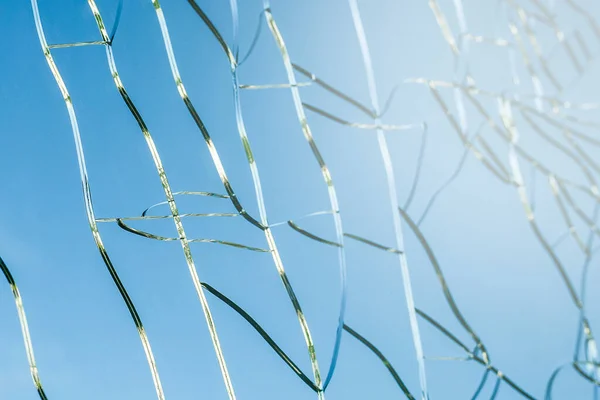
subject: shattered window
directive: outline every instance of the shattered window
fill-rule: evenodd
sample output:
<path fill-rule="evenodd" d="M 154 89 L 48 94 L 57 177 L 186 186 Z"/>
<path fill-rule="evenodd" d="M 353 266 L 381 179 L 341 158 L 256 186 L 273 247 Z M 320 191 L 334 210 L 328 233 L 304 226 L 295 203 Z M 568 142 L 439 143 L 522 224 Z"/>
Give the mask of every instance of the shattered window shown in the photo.
<path fill-rule="evenodd" d="M 591 0 L 452 0 L 212 1 L 35 0 L 0 5 L 0 27 L 5 37 L 0 88 L 0 268 L 7 281 L 0 293 L 0 398 L 12 399 L 434 399 L 599 399 L 600 363 L 595 336 L 600 311 L 598 251 L 600 247 L 600 102 L 597 58 L 600 53 L 600 4 Z"/>

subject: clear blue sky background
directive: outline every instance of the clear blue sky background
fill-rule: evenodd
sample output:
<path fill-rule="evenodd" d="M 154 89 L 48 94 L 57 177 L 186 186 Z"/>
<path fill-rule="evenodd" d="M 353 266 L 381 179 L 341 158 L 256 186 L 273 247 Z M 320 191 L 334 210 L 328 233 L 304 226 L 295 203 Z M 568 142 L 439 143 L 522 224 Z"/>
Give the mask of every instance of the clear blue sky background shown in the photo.
<path fill-rule="evenodd" d="M 87 225 L 70 123 L 63 102 L 40 49 L 29 2 L 0 0 L 0 30 L 3 36 L 0 93 L 0 254 L 14 274 L 24 299 L 42 381 L 50 399 L 155 399 L 155 393 L 137 333 L 96 249 Z M 552 263 L 532 234 L 514 188 L 500 183 L 471 154 L 460 177 L 442 196 L 422 227 L 440 262 L 459 306 L 488 347 L 494 364 L 537 398 L 542 398 L 546 382 L 554 368 L 572 359 L 578 315 Z M 144 321 L 168 399 L 225 399 L 226 395 L 203 316 L 179 244 L 153 241 L 124 232 L 115 225 L 104 224 L 100 229 L 109 252 Z M 99 217 L 132 216 L 165 199 L 143 137 L 112 83 L 102 46 L 58 49 L 52 52 L 70 91 L 80 123 L 96 211 Z M 127 0 L 113 49 L 121 77 L 154 136 L 174 190 L 224 192 L 205 145 L 173 83 L 156 16 L 150 0 Z M 243 112 L 263 182 L 270 223 L 329 209 L 326 187 L 298 124 L 289 89 L 242 91 Z M 250 173 L 236 127 L 228 62 L 212 35 L 184 0 L 163 3 L 182 76 L 191 98 L 212 135 L 235 191 L 251 214 L 258 214 Z M 385 353 L 414 394 L 418 394 L 418 377 L 397 258 L 355 242 L 348 242 L 348 323 Z M 382 101 L 395 84 L 413 76 L 453 80 L 453 57 L 426 2 L 373 0 L 360 2 Z M 336 183 L 345 230 L 391 246 L 394 242 L 385 178 L 374 132 L 344 127 L 311 113 L 308 120 Z M 348 5 L 344 0 L 273 1 L 272 7 L 293 61 L 368 104 L 368 87 Z M 307 374 L 311 371 L 299 325 L 269 255 L 210 244 L 193 244 L 194 254 L 201 279 L 215 286 L 251 313 Z M 336 252 L 281 226 L 274 230 L 289 276 L 307 316 L 323 374 L 328 370 L 336 326 L 340 288 Z M 215 299 L 208 297 L 239 399 L 307 399 L 316 397 L 237 314 Z M 421 182 L 409 213 L 417 218 L 434 190 L 448 178 L 463 153 L 460 141 L 426 89 L 417 85 L 402 85 L 384 122 L 397 124 L 429 122 L 429 140 Z M 395 399 L 403 396 L 381 363 L 363 346 L 345 333 L 336 375 L 328 391 L 327 399 Z M 7 284 L 0 291 L 0 400 L 37 399 L 30 377 L 13 300 Z M 100 39 L 86 1 L 40 1 L 41 14 L 49 44 Z M 417 305 L 467 340 L 446 305 L 431 266 L 414 235 L 405 227 L 407 251 Z M 484 370 L 474 363 L 451 361 L 427 361 L 432 400 L 468 399 Z M 240 72 L 240 84 L 286 83 L 281 57 L 265 24 L 258 45 Z M 493 90 L 511 90 L 507 50 L 471 44 L 470 69 L 480 85 Z M 189 236 L 230 240 L 265 248 L 264 236 L 239 218 L 186 221 Z M 422 132 L 414 130 L 388 134 L 402 204 L 411 186 Z M 494 1 L 464 0 L 471 32 L 488 36 L 509 36 L 502 7 Z M 543 231 L 551 241 L 566 231 L 544 179 L 538 177 L 536 199 Z M 351 121 L 371 123 L 364 115 L 314 86 L 301 89 L 304 100 Z M 556 399 L 592 399 L 592 387 L 568 370 L 556 384 Z M 421 321 L 426 356 L 464 356 L 450 341 Z M 241 0 L 240 9 L 242 54 L 248 48 L 259 20 L 261 2 Z M 569 87 L 566 97 L 573 101 L 597 101 L 597 65 L 592 63 L 585 77 Z M 232 30 L 228 1 L 198 1 L 229 42 Z M 228 200 L 197 198 L 179 199 L 181 212 L 233 212 Z M 538 155 L 580 180 L 573 167 L 542 147 L 525 128 L 521 140 Z M 558 250 L 572 278 L 578 283 L 583 256 L 569 239 Z M 593 50 L 600 46 L 579 16 L 565 12 L 560 18 L 567 33 L 579 27 Z M 326 238 L 335 238 L 331 218 L 323 216 L 302 221 L 302 226 Z M 169 237 L 175 234 L 170 221 L 140 221 L 135 227 Z M 565 83 L 575 76 L 560 50 L 552 59 Z M 598 320 L 600 294 L 591 289 L 587 298 L 592 325 Z M 108 25 L 115 16 L 116 0 L 97 1 Z M 451 1 L 440 1 L 454 31 L 458 31 Z M 518 395 L 502 384 L 498 399 L 518 399 Z M 548 53 L 556 41 L 546 30 L 541 44 Z M 579 2 L 598 18 L 600 7 L 591 0 Z M 533 93 L 519 60 L 523 93 Z M 591 264 L 590 289 L 600 277 L 597 265 Z M 494 382 L 490 379 L 482 397 L 489 397 Z M 499 146 L 504 161 L 507 149 Z"/>

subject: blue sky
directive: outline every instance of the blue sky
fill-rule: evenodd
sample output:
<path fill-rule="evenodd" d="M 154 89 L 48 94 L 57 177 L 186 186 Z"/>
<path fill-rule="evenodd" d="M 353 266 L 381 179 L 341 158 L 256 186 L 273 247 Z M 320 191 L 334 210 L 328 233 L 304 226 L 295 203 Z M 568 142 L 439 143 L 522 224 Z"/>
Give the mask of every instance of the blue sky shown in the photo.
<path fill-rule="evenodd" d="M 41 379 L 51 399 L 150 399 L 156 397 L 143 351 L 131 319 L 95 247 L 86 218 L 72 133 L 66 109 L 40 48 L 29 2 L 0 3 L 0 26 L 5 35 L 0 90 L 0 177 L 3 189 L 0 204 L 0 254 L 14 274 L 24 299 Z M 579 316 L 558 273 L 529 226 L 515 188 L 499 182 L 471 153 L 458 179 L 440 197 L 421 228 L 436 255 L 460 309 L 488 347 L 494 364 L 538 399 L 543 397 L 546 382 L 556 367 L 571 360 Z M 154 351 L 166 395 L 168 399 L 227 398 L 204 318 L 179 245 L 136 237 L 109 223 L 99 226 L 106 247 L 143 320 Z M 143 136 L 115 89 L 101 45 L 52 50 L 54 57 L 71 94 L 81 130 L 97 217 L 131 217 L 165 198 Z M 113 48 L 122 81 L 146 121 L 158 147 L 173 190 L 224 192 L 204 141 L 179 96 L 173 81 L 152 1 L 134 0 L 126 2 Z M 289 89 L 241 90 L 243 116 L 261 176 L 270 224 L 330 209 L 326 186 L 297 120 Z M 218 43 L 185 1 L 164 2 L 163 7 L 186 89 L 211 134 L 237 196 L 251 214 L 258 214 L 250 172 L 237 131 L 229 65 Z M 395 239 L 384 171 L 374 131 L 346 127 L 309 112 L 308 121 L 333 177 L 345 230 L 393 247 Z M 398 260 L 393 255 L 347 240 L 348 294 L 346 322 L 381 349 L 416 396 L 419 382 Z M 454 80 L 454 59 L 426 2 L 359 1 L 382 103 L 395 85 L 413 77 Z M 273 1 L 272 9 L 293 61 L 367 105 L 369 101 L 367 81 L 348 3 L 344 0 Z M 251 314 L 307 374 L 311 371 L 302 333 L 269 254 L 197 242 L 192 247 L 200 278 L 225 293 Z M 286 269 L 309 323 L 323 376 L 329 367 L 339 309 L 340 283 L 336 249 L 316 243 L 283 225 L 272 228 Z M 208 296 L 238 399 L 287 399 L 317 398 L 238 315 L 214 298 Z M 428 90 L 422 85 L 402 84 L 383 122 L 390 124 L 428 124 L 428 139 L 421 179 L 409 212 L 417 220 L 434 191 L 449 177 L 463 154 L 463 145 Z M 327 392 L 327 399 L 401 398 L 401 392 L 378 359 L 349 335 L 344 334 L 336 373 Z M 7 285 L 0 293 L 0 399 L 37 399 L 29 372 L 12 295 Z M 468 342 L 445 302 L 436 275 L 416 237 L 404 225 L 405 247 L 417 305 Z M 49 44 L 100 40 L 86 1 L 38 1 Z M 467 399 L 473 392 L 484 369 L 469 361 L 426 361 L 431 399 Z M 506 48 L 471 44 L 468 65 L 479 86 L 494 91 L 514 91 Z M 285 70 L 273 38 L 263 21 L 261 36 L 253 54 L 239 70 L 240 84 L 286 84 Z M 266 247 L 265 236 L 242 219 L 213 217 L 184 220 L 188 235 Z M 410 192 L 423 131 L 387 132 L 401 205 Z M 469 31 L 488 37 L 510 37 L 502 3 L 464 0 Z M 575 75 L 562 48 L 550 60 L 561 81 L 569 82 L 563 97 L 574 102 L 593 102 L 598 92 L 597 64 L 588 63 L 584 77 L 570 84 Z M 566 230 L 545 179 L 536 177 L 536 211 L 543 231 L 551 243 Z M 368 117 L 313 84 L 300 89 L 304 101 L 354 122 L 372 123 Z M 523 145 L 564 174 L 582 182 L 581 173 L 525 127 L 520 133 Z M 462 351 L 421 320 L 420 324 L 426 357 L 463 357 Z M 262 8 L 261 1 L 240 1 L 240 47 L 243 55 L 252 41 Z M 593 399 L 590 385 L 568 369 L 556 383 L 556 399 Z M 181 213 L 235 212 L 227 199 L 188 197 L 177 199 Z M 592 51 L 600 46 L 582 18 L 557 1 L 558 20 L 568 34 L 578 28 Z M 198 1 L 229 43 L 233 39 L 229 2 Z M 570 237 L 556 250 L 578 287 L 583 256 Z M 336 235 L 330 215 L 298 220 L 299 226 L 333 241 Z M 593 327 L 598 315 L 597 266 L 592 262 L 586 302 Z M 136 228 L 167 236 L 177 235 L 169 220 L 132 222 Z M 117 1 L 97 1 L 105 21 L 111 26 Z M 547 54 L 557 41 L 552 31 L 541 27 L 540 43 Z M 517 59 L 522 94 L 534 93 L 521 59 Z M 455 34 L 459 30 L 451 1 L 439 1 Z M 508 165 L 507 149 L 488 128 L 484 133 Z M 503 383 L 497 399 L 522 398 Z M 600 17 L 600 7 L 590 0 L 580 2 L 592 16 Z M 468 108 L 471 135 L 479 123 L 472 108 Z M 490 378 L 481 398 L 489 398 L 494 382 Z M 529 10 L 535 9 L 533 0 L 521 2 Z M 485 107 L 494 112 L 496 104 L 486 99 Z M 440 89 L 451 104 L 452 91 Z M 547 94 L 554 92 L 544 77 Z"/>

